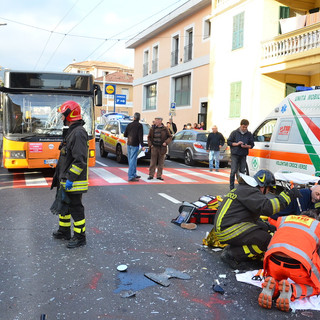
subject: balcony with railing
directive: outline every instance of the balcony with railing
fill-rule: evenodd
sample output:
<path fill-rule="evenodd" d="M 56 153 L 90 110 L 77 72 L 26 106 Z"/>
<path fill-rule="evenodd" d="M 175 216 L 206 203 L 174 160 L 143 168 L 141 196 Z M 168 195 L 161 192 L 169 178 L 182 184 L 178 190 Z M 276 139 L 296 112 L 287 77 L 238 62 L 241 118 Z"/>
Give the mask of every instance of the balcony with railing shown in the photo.
<path fill-rule="evenodd" d="M 152 73 L 154 73 L 158 72 L 158 60 L 160 59 L 155 59 L 153 60 L 152 61 Z"/>
<path fill-rule="evenodd" d="M 171 52 L 171 67 L 178 65 L 179 50 L 175 50 Z"/>
<path fill-rule="evenodd" d="M 320 47 L 320 22 L 306 27 L 301 28 L 285 34 L 280 35 L 270 41 L 264 42 L 262 45 L 263 54 L 262 59 L 262 64 L 264 65 L 272 63 L 282 62 L 284 60 L 298 58 L 300 55 L 304 57 L 311 56 L 315 54 L 319 54 L 319 50 L 313 50 Z"/>
<path fill-rule="evenodd" d="M 188 62 L 188 61 L 192 60 L 192 53 L 193 45 L 192 43 L 187 45 L 184 48 L 184 62 Z"/>
<path fill-rule="evenodd" d="M 145 62 L 143 65 L 143 76 L 147 76 L 148 74 L 148 62 Z"/>

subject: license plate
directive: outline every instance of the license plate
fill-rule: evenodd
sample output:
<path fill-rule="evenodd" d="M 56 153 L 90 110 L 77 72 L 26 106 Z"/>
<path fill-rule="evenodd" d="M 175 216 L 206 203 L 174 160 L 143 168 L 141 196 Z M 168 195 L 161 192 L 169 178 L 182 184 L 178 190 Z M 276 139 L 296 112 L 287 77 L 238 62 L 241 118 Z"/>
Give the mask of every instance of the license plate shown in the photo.
<path fill-rule="evenodd" d="M 44 160 L 44 164 L 50 164 L 48 165 L 53 164 L 57 164 L 57 159 L 47 159 L 49 160 Z"/>

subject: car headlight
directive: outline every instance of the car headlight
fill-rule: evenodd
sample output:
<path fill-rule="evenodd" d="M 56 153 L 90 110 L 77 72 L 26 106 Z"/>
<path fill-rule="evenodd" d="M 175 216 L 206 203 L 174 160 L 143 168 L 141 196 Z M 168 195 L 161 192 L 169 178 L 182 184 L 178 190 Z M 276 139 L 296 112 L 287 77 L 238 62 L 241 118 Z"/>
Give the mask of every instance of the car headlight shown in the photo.
<path fill-rule="evenodd" d="M 7 151 L 5 152 L 6 158 L 11 159 L 25 159 L 26 157 L 26 152 L 22 150 L 18 151 Z"/>

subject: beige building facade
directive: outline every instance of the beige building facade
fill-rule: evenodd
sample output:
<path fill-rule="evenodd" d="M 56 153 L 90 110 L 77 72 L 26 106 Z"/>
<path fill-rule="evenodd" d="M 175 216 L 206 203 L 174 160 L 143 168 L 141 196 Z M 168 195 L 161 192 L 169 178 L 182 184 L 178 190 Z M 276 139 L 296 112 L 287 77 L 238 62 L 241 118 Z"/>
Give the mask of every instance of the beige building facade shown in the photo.
<path fill-rule="evenodd" d="M 173 121 L 177 124 L 178 130 L 182 129 L 184 124 L 197 122 L 206 121 L 207 114 L 209 75 L 210 45 L 210 30 L 211 0 L 190 0 L 140 33 L 126 43 L 126 47 L 134 50 L 135 54 L 133 91 L 134 99 L 134 111 L 141 112 L 142 116 L 148 123 L 152 123 L 155 116 L 162 116 L 165 123 L 173 114 Z"/>
<path fill-rule="evenodd" d="M 253 130 L 263 119 L 288 94 L 294 91 L 297 85 L 312 86 L 320 86 L 320 15 L 319 11 L 320 1 L 307 0 L 303 1 L 246 0 L 213 0 L 212 2 L 209 94 L 208 121 L 209 126 L 216 124 L 224 135 L 228 136 L 232 130 L 238 127 L 241 119 L 246 117 L 250 122 L 249 129 Z"/>
<path fill-rule="evenodd" d="M 123 113 L 129 115 L 133 115 L 133 68 L 113 62 L 93 61 L 73 62 L 64 69 L 64 72 L 75 73 L 81 73 L 92 74 L 94 77 L 94 83 L 100 86 L 103 96 L 103 104 L 101 107 L 95 106 L 95 120 L 100 123 L 101 119 L 101 115 L 108 113 L 113 112 Z M 113 95 L 107 95 L 105 88 L 110 85 L 115 87 L 116 100 Z"/>

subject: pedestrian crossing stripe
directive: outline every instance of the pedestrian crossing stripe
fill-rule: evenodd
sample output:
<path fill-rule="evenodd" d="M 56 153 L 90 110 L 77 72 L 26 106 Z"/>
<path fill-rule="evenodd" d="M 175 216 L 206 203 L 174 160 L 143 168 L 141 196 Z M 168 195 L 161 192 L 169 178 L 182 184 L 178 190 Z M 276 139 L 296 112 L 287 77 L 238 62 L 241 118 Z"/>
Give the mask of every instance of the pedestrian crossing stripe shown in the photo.
<path fill-rule="evenodd" d="M 123 185 L 131 185 L 166 184 L 186 184 L 190 183 L 195 184 L 225 184 L 229 183 L 230 169 L 223 169 L 218 172 L 212 171 L 211 173 L 208 169 L 192 168 L 193 169 L 168 168 L 164 169 L 162 177 L 165 180 L 158 180 L 155 176 L 153 180 L 148 180 L 149 167 L 137 168 L 137 175 L 141 176 L 138 182 L 128 182 L 128 168 L 120 167 L 94 167 L 89 169 L 89 187 L 96 186 Z M 13 188 L 30 188 L 51 187 L 52 177 L 44 177 L 41 172 L 20 172 L 16 173 L 13 173 Z"/>

